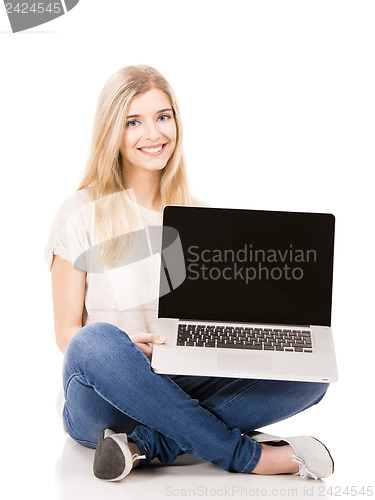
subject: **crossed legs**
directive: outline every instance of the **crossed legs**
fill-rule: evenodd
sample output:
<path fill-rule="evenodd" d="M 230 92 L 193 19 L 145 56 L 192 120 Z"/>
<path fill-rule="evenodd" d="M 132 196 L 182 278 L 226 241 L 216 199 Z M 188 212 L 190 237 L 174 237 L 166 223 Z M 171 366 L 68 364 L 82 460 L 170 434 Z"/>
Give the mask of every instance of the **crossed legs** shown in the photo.
<path fill-rule="evenodd" d="M 261 445 L 242 434 L 289 417 L 320 401 L 329 385 L 303 382 L 290 382 L 209 377 L 191 377 L 154 374 L 148 359 L 129 338 L 127 334 L 109 323 L 96 323 L 82 328 L 70 341 L 64 360 L 64 384 L 66 403 L 64 410 L 64 423 L 70 436 L 83 445 L 95 448 L 96 443 L 103 428 L 109 427 L 117 432 L 126 432 L 129 438 L 147 458 L 139 462 L 142 467 L 156 457 L 163 463 L 172 463 L 179 454 L 187 453 L 210 462 L 227 470 L 250 473 L 256 468 L 262 454 Z"/>

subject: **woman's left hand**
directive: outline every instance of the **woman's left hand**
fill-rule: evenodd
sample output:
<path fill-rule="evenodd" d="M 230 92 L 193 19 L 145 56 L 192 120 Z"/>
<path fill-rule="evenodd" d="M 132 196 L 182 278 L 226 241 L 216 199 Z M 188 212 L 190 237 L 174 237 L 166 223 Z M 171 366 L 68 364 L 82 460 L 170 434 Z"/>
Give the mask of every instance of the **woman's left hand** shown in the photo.
<path fill-rule="evenodd" d="M 130 336 L 130 338 L 137 346 L 148 358 L 151 362 L 152 353 L 153 349 L 148 343 L 153 343 L 162 344 L 166 342 L 166 338 L 160 336 L 156 334 L 141 333 Z"/>

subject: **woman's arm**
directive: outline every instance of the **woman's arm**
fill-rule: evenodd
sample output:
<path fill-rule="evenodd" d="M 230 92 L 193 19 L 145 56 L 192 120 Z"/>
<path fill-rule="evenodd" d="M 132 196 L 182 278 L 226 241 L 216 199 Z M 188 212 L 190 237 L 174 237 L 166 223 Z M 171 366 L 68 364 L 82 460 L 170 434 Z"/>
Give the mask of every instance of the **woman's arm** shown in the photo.
<path fill-rule="evenodd" d="M 57 344 L 60 350 L 64 353 L 70 340 L 79 329 L 82 328 L 82 319 L 84 304 L 86 280 L 86 273 L 77 270 L 67 261 L 58 256 L 54 255 L 51 268 L 55 331 Z M 152 347 L 148 343 L 164 343 L 166 339 L 155 334 L 141 333 L 130 337 L 133 342 L 143 351 L 150 360 L 152 355 Z"/>
<path fill-rule="evenodd" d="M 86 279 L 86 273 L 76 270 L 71 263 L 54 254 L 51 269 L 55 332 L 57 345 L 63 354 L 70 340 L 79 329 L 82 328 L 82 318 L 84 306 Z"/>

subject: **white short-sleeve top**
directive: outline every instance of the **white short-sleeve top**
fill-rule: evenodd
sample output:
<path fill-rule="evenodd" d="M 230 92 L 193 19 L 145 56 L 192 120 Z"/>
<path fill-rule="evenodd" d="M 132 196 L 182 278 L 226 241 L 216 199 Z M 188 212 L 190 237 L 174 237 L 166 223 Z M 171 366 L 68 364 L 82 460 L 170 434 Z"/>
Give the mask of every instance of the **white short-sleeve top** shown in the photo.
<path fill-rule="evenodd" d="M 135 207 L 139 212 L 143 225 L 139 232 L 144 233 L 147 249 L 143 248 L 139 260 L 135 259 L 130 263 L 108 270 L 93 268 L 89 265 L 89 254 L 92 243 L 93 209 L 93 205 L 88 190 L 82 190 L 76 192 L 63 202 L 57 211 L 53 221 L 45 251 L 45 261 L 51 266 L 54 254 L 68 261 L 77 268 L 82 270 L 82 262 L 86 263 L 86 278 L 85 305 L 83 313 L 83 325 L 99 322 L 107 322 L 115 325 L 130 335 L 138 333 L 155 333 L 156 327 L 159 286 L 160 252 L 155 252 L 155 248 L 160 248 L 162 213 L 147 209 L 135 203 Z"/>

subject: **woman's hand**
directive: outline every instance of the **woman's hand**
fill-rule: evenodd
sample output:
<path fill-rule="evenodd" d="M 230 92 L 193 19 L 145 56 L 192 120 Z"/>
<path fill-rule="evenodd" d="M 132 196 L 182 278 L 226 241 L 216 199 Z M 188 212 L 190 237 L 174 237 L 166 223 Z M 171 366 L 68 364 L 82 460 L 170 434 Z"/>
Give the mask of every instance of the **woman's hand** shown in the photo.
<path fill-rule="evenodd" d="M 130 336 L 130 338 L 137 346 L 149 359 L 151 361 L 152 354 L 153 348 L 148 343 L 153 343 L 162 344 L 166 342 L 166 338 L 155 334 L 141 333 Z"/>

